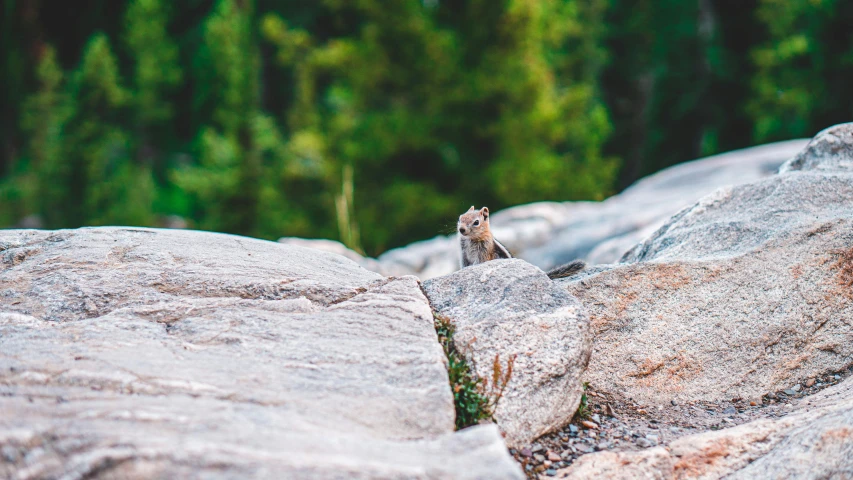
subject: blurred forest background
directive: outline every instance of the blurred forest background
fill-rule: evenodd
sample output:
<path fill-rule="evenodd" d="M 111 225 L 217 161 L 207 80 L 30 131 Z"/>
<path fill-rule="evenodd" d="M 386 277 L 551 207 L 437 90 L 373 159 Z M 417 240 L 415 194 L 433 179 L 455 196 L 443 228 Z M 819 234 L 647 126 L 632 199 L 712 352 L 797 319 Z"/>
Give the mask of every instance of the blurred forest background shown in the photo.
<path fill-rule="evenodd" d="M 807 136 L 853 115 L 853 2 L 842 0 L 95 0 L 85 1 L 3 0 L 0 126 L 0 227 L 39 221 L 46 229 L 111 224 L 158 226 L 178 215 L 192 227 L 274 239 L 281 236 L 330 237 L 371 255 L 440 233 L 472 204 L 499 208 L 539 200 L 601 200 L 642 176 L 681 161 L 766 142 Z"/>

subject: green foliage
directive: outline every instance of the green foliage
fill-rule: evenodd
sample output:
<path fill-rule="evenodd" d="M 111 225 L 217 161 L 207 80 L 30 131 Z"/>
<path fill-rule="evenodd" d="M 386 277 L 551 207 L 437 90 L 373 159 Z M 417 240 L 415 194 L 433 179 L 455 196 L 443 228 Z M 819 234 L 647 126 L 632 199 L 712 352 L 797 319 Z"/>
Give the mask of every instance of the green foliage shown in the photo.
<path fill-rule="evenodd" d="M 51 180 L 53 170 L 59 167 L 60 156 L 62 152 L 62 128 L 68 116 L 68 99 L 63 89 L 63 73 L 57 62 L 55 50 L 49 47 L 44 53 L 36 69 L 37 91 L 24 102 L 21 121 L 22 129 L 29 137 L 28 148 L 30 158 L 20 159 L 13 164 L 12 170 L 5 180 L 0 183 L 0 223 L 9 225 L 28 215 L 44 211 L 52 202 L 51 195 L 55 195 L 64 185 L 52 185 Z"/>
<path fill-rule="evenodd" d="M 165 96 L 181 82 L 182 72 L 179 62 L 178 48 L 174 41 L 166 34 L 169 16 L 167 7 L 162 0 L 133 0 L 128 7 L 126 15 L 126 31 L 125 40 L 134 62 L 133 81 L 135 90 L 132 101 L 135 105 L 138 127 L 146 127 L 162 123 L 170 119 L 173 114 L 173 107 Z"/>
<path fill-rule="evenodd" d="M 482 420 L 492 418 L 488 407 L 489 401 L 482 392 L 482 380 L 475 377 L 463 355 L 458 352 L 453 343 L 453 336 L 455 328 L 450 320 L 436 315 L 435 320 L 435 326 L 439 341 L 443 348 L 447 359 L 447 367 L 450 384 L 453 393 L 456 412 L 456 426 L 457 430 L 478 424 Z"/>
<path fill-rule="evenodd" d="M 53 184 L 66 186 L 43 211 L 46 221 L 62 226 L 119 224 L 124 225 L 143 225 L 152 223 L 153 184 L 149 169 L 132 162 L 128 134 L 121 126 L 131 95 L 122 85 L 117 64 L 106 35 L 99 34 L 94 36 L 85 49 L 80 66 L 71 78 L 69 86 L 70 115 L 63 129 L 62 155 L 58 156 L 47 166 L 50 172 L 46 177 L 51 179 Z M 53 188 L 45 184 L 44 189 Z"/>
<path fill-rule="evenodd" d="M 751 55 L 758 70 L 752 82 L 755 95 L 748 108 L 755 121 L 754 132 L 757 140 L 766 141 L 814 135 L 815 120 L 827 116 L 849 92 L 849 80 L 853 74 L 853 37 L 849 33 L 849 21 L 853 19 L 853 9 L 848 2 L 833 0 L 761 0 L 756 15 L 769 32 L 769 39 L 753 50 Z M 838 121 L 848 121 L 853 109 L 849 102 Z M 846 19 L 848 23 L 844 34 L 832 27 Z M 832 81 L 834 79 L 847 79 L 843 86 Z"/>
<path fill-rule="evenodd" d="M 582 387 L 583 392 L 580 401 L 578 408 L 574 416 L 581 419 L 587 419 L 591 417 L 591 413 L 588 401 L 587 391 L 589 387 L 589 382 L 583 382 Z"/>
<path fill-rule="evenodd" d="M 505 365 L 501 365 L 500 358 L 496 356 L 492 366 L 492 379 L 478 378 L 465 358 L 457 349 L 453 339 L 455 327 L 450 319 L 439 315 L 434 315 L 434 323 L 438 338 L 447 358 L 447 366 L 449 381 L 453 394 L 456 413 L 456 426 L 458 430 L 477 424 L 484 420 L 492 420 L 494 412 L 512 376 L 515 357 L 510 358 Z"/>
<path fill-rule="evenodd" d="M 273 236 L 287 229 L 281 227 L 282 221 L 271 217 L 270 212 L 281 212 L 283 191 L 277 181 L 284 167 L 284 144 L 273 120 L 261 112 L 259 101 L 259 76 L 260 62 L 254 35 L 252 2 L 236 2 L 232 0 L 220 0 L 203 27 L 203 42 L 196 60 L 196 76 L 205 79 L 205 87 L 196 99 L 195 110 L 211 121 L 203 126 L 196 141 L 197 164 L 176 170 L 172 177 L 176 185 L 193 198 L 198 224 L 201 228 L 259 236 Z"/>
<path fill-rule="evenodd" d="M 396 236 L 402 230 L 429 237 L 473 199 L 496 208 L 528 201 L 602 198 L 609 193 L 618 163 L 602 156 L 601 149 L 610 129 L 607 113 L 596 91 L 596 77 L 604 60 L 593 25 L 601 19 L 604 1 L 587 3 L 551 1 L 469 2 L 461 13 L 441 3 L 431 10 L 416 2 L 361 1 L 354 5 L 329 1 L 330 14 L 357 19 L 358 28 L 341 30 L 323 43 L 312 41 L 309 33 L 272 14 L 264 18 L 262 32 L 277 47 L 279 63 L 296 78 L 290 125 L 295 135 L 316 139 L 317 159 L 330 187 L 347 183 L 346 168 L 355 170 L 354 211 L 350 215 L 344 202 L 335 202 L 340 237 L 354 249 L 361 246 L 349 232 L 361 231 L 365 250 L 373 254 L 400 243 Z M 492 22 L 470 20 L 489 17 Z"/>
<path fill-rule="evenodd" d="M 681 161 L 766 140 L 807 136 L 831 124 L 848 121 L 853 109 L 853 37 L 849 34 L 853 3 L 836 0 L 747 0 L 743 2 L 587 0 L 466 0 L 462 1 L 382 0 L 287 2 L 280 0 L 105 1 L 76 11 L 39 2 L 10 2 L 4 9 L 1 40 L 4 108 L 0 112 L 0 228 L 37 213 L 48 228 L 115 223 L 158 225 L 166 215 L 181 215 L 194 227 L 272 238 L 294 236 L 334 238 L 370 255 L 445 232 L 458 214 L 474 203 L 498 209 L 525 202 L 602 199 L 644 175 Z"/>

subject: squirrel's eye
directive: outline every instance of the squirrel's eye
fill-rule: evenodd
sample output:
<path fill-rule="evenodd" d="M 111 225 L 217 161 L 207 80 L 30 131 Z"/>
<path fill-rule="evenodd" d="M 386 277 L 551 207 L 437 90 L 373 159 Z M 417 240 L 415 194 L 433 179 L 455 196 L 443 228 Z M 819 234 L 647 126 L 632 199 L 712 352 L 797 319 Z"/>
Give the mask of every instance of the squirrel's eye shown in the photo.
<path fill-rule="evenodd" d="M 473 224 L 474 226 L 478 226 L 480 223 L 479 219 L 478 221 L 477 219 Z"/>

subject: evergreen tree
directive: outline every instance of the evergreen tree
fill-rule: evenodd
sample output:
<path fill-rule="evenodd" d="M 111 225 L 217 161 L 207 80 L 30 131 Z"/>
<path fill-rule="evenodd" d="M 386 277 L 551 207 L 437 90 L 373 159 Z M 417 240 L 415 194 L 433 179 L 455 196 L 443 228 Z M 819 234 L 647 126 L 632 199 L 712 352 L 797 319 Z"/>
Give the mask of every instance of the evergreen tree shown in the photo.
<path fill-rule="evenodd" d="M 44 211 L 52 226 L 69 226 L 118 224 L 131 225 L 148 225 L 154 220 L 151 215 L 154 187 L 149 168 L 131 161 L 128 134 L 121 126 L 126 122 L 126 109 L 130 93 L 122 87 L 116 61 L 106 36 L 102 34 L 95 34 L 84 51 L 82 62 L 70 81 L 70 116 L 63 129 L 64 140 L 61 154 L 56 157 L 49 167 L 58 184 L 67 186 Z"/>
<path fill-rule="evenodd" d="M 9 225 L 28 215 L 39 213 L 47 214 L 51 206 L 61 200 L 62 193 L 67 187 L 58 171 L 62 149 L 62 131 L 67 115 L 68 98 L 63 90 L 63 73 L 56 60 L 55 49 L 47 47 L 36 69 L 36 81 L 39 89 L 24 101 L 22 111 L 21 130 L 28 135 L 29 141 L 26 147 L 26 155 L 14 162 L 7 178 L 0 185 L 0 220 L 2 224 Z"/>
<path fill-rule="evenodd" d="M 126 15 L 125 42 L 133 62 L 132 86 L 133 90 L 129 105 L 133 111 L 134 133 L 133 139 L 135 155 L 139 160 L 154 164 L 157 171 L 161 176 L 165 173 L 165 154 L 162 149 L 174 146 L 173 130 L 170 123 L 174 112 L 169 95 L 181 81 L 182 73 L 179 63 L 177 44 L 166 34 L 169 21 L 169 12 L 163 0 L 133 0 L 128 7 Z"/>
<path fill-rule="evenodd" d="M 853 112 L 853 94 L 850 89 L 850 80 L 853 75 L 853 37 L 850 33 L 850 23 L 853 19 L 853 6 L 848 2 L 833 0 L 761 0 L 756 16 L 767 28 L 770 39 L 752 52 L 758 71 L 753 81 L 755 96 L 748 109 L 755 120 L 754 133 L 756 141 L 762 142 L 814 135 L 817 131 L 834 123 L 848 121 Z"/>
<path fill-rule="evenodd" d="M 274 235 L 273 228 L 281 226 L 281 221 L 265 226 L 261 218 L 269 219 L 271 210 L 281 213 L 283 193 L 269 184 L 277 180 L 283 169 L 282 141 L 274 122 L 260 111 L 259 101 L 260 89 L 259 77 L 260 60 L 253 22 L 253 2 L 245 1 L 238 4 L 232 0 L 220 0 L 205 23 L 202 49 L 198 52 L 195 81 L 198 86 L 195 107 L 198 115 L 212 120 L 201 131 L 197 139 L 198 165 L 175 171 L 173 178 L 177 185 L 194 196 L 199 224 L 203 228 L 257 236 Z"/>
<path fill-rule="evenodd" d="M 611 192 L 617 162 L 602 157 L 602 146 L 610 131 L 609 118 L 597 92 L 597 81 L 605 56 L 600 44 L 602 17 L 606 3 L 602 1 L 571 2 L 557 1 L 531 2 L 516 0 L 508 2 L 506 12 L 496 23 L 495 38 L 482 54 L 482 66 L 475 71 L 475 81 L 468 84 L 487 87 L 479 93 L 485 103 L 498 100 L 498 114 L 494 136 L 496 159 L 487 172 L 499 205 L 510 205 L 540 200 L 602 199 Z"/>
<path fill-rule="evenodd" d="M 626 187 L 641 177 L 671 165 L 715 152 L 718 127 L 714 122 L 718 113 L 718 100 L 713 97 L 718 76 L 724 73 L 720 51 L 718 16 L 709 0 L 662 0 L 637 2 L 614 0 L 607 17 L 609 28 L 607 46 L 613 59 L 605 72 L 603 84 L 609 106 L 617 119 L 608 150 L 623 158 L 625 163 L 620 176 L 620 187 Z M 732 108 L 725 112 L 727 118 L 732 116 Z"/>
<path fill-rule="evenodd" d="M 294 148 L 308 144 L 327 173 L 327 190 L 342 192 L 334 203 L 340 238 L 356 249 L 359 230 L 366 250 L 373 254 L 407 241 L 398 234 L 401 229 L 422 237 L 436 234 L 473 201 L 497 208 L 529 200 L 601 198 L 612 184 L 616 163 L 601 156 L 601 146 L 609 130 L 608 116 L 597 94 L 596 81 L 603 59 L 596 23 L 603 13 L 604 2 L 513 1 L 434 4 L 411 1 L 391 3 L 365 0 L 356 4 L 331 2 L 328 6 L 331 17 L 342 20 L 326 43 L 314 43 L 307 33 L 271 16 L 265 22 L 265 35 L 279 47 L 279 59 L 297 78 L 295 106 L 290 117 Z M 346 192 L 355 192 L 349 201 Z"/>

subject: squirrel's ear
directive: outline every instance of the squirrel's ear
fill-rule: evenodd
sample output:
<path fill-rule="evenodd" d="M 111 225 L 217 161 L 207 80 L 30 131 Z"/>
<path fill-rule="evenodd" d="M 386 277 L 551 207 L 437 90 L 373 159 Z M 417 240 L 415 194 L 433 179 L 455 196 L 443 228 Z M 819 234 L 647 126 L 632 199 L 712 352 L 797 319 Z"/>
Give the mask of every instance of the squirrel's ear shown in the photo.
<path fill-rule="evenodd" d="M 482 218 L 487 219 L 489 215 L 489 211 L 487 207 L 483 207 L 480 211 L 480 214 L 484 217 Z"/>
<path fill-rule="evenodd" d="M 468 211 L 468 212 L 472 212 L 475 211 L 475 207 L 472 205 Z"/>

